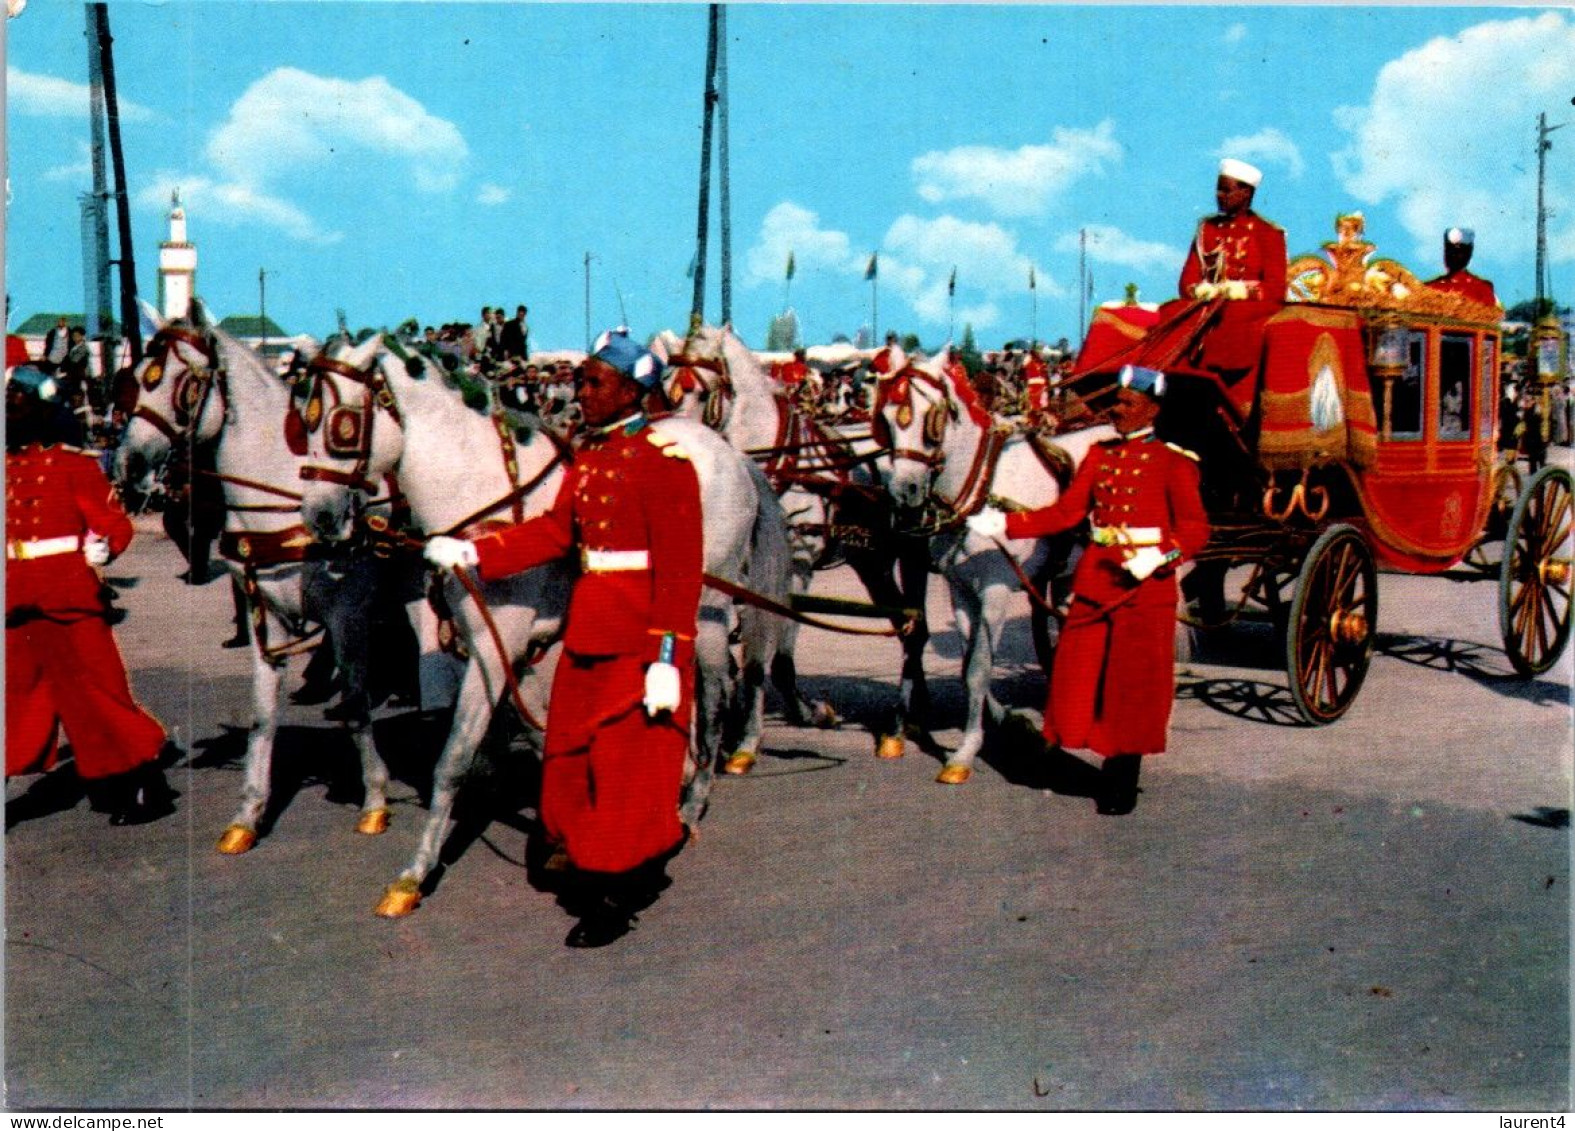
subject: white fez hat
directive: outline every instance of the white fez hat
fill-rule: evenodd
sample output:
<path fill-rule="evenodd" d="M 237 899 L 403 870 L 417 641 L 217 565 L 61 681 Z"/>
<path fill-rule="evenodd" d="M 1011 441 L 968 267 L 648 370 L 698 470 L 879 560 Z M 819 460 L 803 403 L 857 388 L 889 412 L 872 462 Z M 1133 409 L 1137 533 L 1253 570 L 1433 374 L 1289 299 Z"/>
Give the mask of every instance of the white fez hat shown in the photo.
<path fill-rule="evenodd" d="M 1219 167 L 1219 175 L 1227 177 L 1256 188 L 1260 184 L 1263 177 L 1261 170 L 1242 161 L 1230 158 L 1221 159 Z"/>

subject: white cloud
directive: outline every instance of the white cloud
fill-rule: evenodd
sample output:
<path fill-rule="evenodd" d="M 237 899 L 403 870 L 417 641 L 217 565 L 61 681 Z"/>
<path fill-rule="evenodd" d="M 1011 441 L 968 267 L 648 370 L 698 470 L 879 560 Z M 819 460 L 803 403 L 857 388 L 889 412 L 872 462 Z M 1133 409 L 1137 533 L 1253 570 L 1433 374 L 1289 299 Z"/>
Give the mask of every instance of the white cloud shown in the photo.
<path fill-rule="evenodd" d="M 90 87 L 86 84 L 29 72 L 8 65 L 6 72 L 6 102 L 8 111 L 21 115 L 55 117 L 88 117 L 90 110 Z M 116 101 L 120 117 L 126 121 L 145 121 L 155 117 L 151 111 L 137 103 L 121 98 Z"/>
<path fill-rule="evenodd" d="M 217 182 L 202 176 L 181 176 L 165 172 L 157 174 L 149 186 L 136 195 L 140 206 L 161 210 L 167 208 L 172 192 L 178 188 L 189 215 L 201 216 L 203 223 L 238 225 L 260 224 L 279 229 L 294 238 L 308 243 L 325 244 L 336 243 L 344 238 L 343 232 L 323 230 L 310 216 L 288 201 L 255 187 L 233 182 Z"/>
<path fill-rule="evenodd" d="M 86 141 L 78 140 L 77 145 L 78 161 L 48 168 L 43 174 L 44 179 L 52 181 L 70 181 L 75 180 L 86 181 L 90 179 L 92 174 L 91 151 Z"/>
<path fill-rule="evenodd" d="M 984 146 L 967 146 L 922 154 L 911 162 L 919 196 L 934 205 L 948 200 L 977 198 L 1001 216 L 1027 216 L 1045 213 L 1053 198 L 1083 177 L 1103 174 L 1107 166 L 1121 161 L 1124 149 L 1114 138 L 1114 122 L 1106 119 L 1090 130 L 1056 127 L 1049 145 L 1026 145 L 1013 150 Z"/>
<path fill-rule="evenodd" d="M 476 199 L 479 204 L 486 206 L 500 205 L 509 201 L 512 196 L 511 189 L 492 183 L 483 183 L 479 188 Z"/>
<path fill-rule="evenodd" d="M 759 236 L 746 255 L 747 283 L 782 282 L 789 254 L 794 255 L 796 271 L 801 273 L 807 269 L 819 269 L 843 272 L 863 269 L 864 260 L 852 251 L 850 240 L 846 233 L 821 227 L 818 214 L 789 201 L 784 201 L 773 207 L 763 219 Z"/>
<path fill-rule="evenodd" d="M 230 108 L 228 119 L 212 133 L 205 154 L 226 180 L 254 186 L 339 159 L 357 159 L 369 153 L 408 162 L 416 188 L 424 192 L 443 192 L 455 186 L 469 147 L 453 123 L 428 113 L 422 105 L 378 76 L 356 81 L 313 75 L 291 67 L 279 67 L 251 85 Z"/>
<path fill-rule="evenodd" d="M 946 323 L 950 312 L 949 279 L 956 268 L 958 292 L 972 303 L 957 309 L 958 322 L 972 322 L 976 329 L 985 329 L 999 320 L 999 304 L 1009 295 L 1027 299 L 1030 269 L 1035 272 L 1038 291 L 1046 299 L 1064 295 L 1064 290 L 1049 274 L 1018 250 L 1016 236 L 998 225 L 969 222 L 947 215 L 928 220 L 910 214 L 899 217 L 886 234 L 881 251 L 881 280 L 909 302 L 917 316 L 936 323 Z"/>
<path fill-rule="evenodd" d="M 1228 26 L 1222 38 L 1227 45 L 1234 45 L 1242 42 L 1248 35 L 1246 24 L 1238 22 Z"/>
<path fill-rule="evenodd" d="M 1159 242 L 1140 240 L 1113 226 L 1094 224 L 1085 227 L 1087 256 L 1091 261 L 1127 267 L 1141 271 L 1178 271 L 1186 254 L 1184 250 Z M 1055 246 L 1056 252 L 1077 253 L 1084 247 L 1078 232 L 1071 232 L 1060 237 Z"/>
<path fill-rule="evenodd" d="M 1299 149 L 1292 140 L 1276 128 L 1267 127 L 1254 134 L 1234 136 L 1224 140 L 1214 155 L 1221 158 L 1230 157 L 1256 164 L 1277 164 L 1285 167 L 1293 179 L 1299 179 L 1304 172 L 1305 162 Z"/>
<path fill-rule="evenodd" d="M 1452 37 L 1439 37 L 1386 64 L 1379 73 L 1368 104 L 1337 110 L 1336 122 L 1351 134 L 1349 146 L 1334 158 L 1344 188 L 1365 203 L 1395 200 L 1402 223 L 1415 240 L 1415 255 L 1435 263 L 1442 231 L 1455 224 L 1476 229 L 1477 258 L 1502 261 L 1530 253 L 1534 245 L 1535 199 L 1534 111 L 1566 106 L 1575 85 L 1575 26 L 1560 12 L 1478 24 Z M 1575 261 L 1575 179 L 1567 174 L 1569 156 L 1549 155 L 1550 254 L 1557 260 Z"/>

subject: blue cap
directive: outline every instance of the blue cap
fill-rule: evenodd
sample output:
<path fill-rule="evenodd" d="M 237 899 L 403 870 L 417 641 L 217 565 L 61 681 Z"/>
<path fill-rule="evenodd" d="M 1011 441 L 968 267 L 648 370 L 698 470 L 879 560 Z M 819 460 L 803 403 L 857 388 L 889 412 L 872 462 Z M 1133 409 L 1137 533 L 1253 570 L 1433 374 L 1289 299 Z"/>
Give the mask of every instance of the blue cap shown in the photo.
<path fill-rule="evenodd" d="M 22 388 L 41 402 L 48 404 L 58 404 L 62 401 L 63 390 L 59 381 L 52 375 L 35 366 L 18 366 L 7 372 L 6 380 L 8 388 L 14 386 Z"/>
<path fill-rule="evenodd" d="M 662 373 L 662 363 L 652 354 L 630 338 L 628 327 L 621 326 L 601 333 L 593 344 L 591 357 L 615 369 L 647 390 L 656 387 Z"/>
<path fill-rule="evenodd" d="M 1163 396 L 1165 388 L 1165 374 L 1158 370 L 1130 365 L 1126 365 L 1120 370 L 1118 380 L 1121 387 L 1131 389 L 1158 399 Z"/>

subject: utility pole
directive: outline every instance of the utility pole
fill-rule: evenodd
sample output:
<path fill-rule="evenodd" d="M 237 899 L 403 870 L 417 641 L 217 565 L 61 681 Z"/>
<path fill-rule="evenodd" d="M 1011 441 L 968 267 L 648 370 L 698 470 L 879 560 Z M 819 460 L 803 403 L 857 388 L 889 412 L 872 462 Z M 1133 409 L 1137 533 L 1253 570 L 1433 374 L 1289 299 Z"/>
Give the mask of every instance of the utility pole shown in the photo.
<path fill-rule="evenodd" d="M 1567 123 L 1551 126 L 1547 125 L 1545 111 L 1538 116 L 1537 156 L 1538 160 L 1537 201 L 1535 306 L 1536 318 L 1541 316 L 1545 299 L 1551 299 L 1551 284 L 1547 266 L 1546 245 L 1545 176 L 1546 153 L 1552 148 L 1547 136 Z"/>
<path fill-rule="evenodd" d="M 265 280 L 267 272 L 265 268 L 260 268 L 258 273 L 259 291 L 259 345 L 258 349 L 259 355 L 263 352 L 267 344 L 267 324 L 265 297 Z"/>
<path fill-rule="evenodd" d="M 699 200 L 697 226 L 697 251 L 691 317 L 691 323 L 703 322 L 704 293 L 709 217 L 710 171 L 712 153 L 713 115 L 718 96 L 715 85 L 719 34 L 719 5 L 709 5 L 707 58 L 705 70 Z"/>
<path fill-rule="evenodd" d="M 719 107 L 720 224 L 721 256 L 721 321 L 725 326 L 732 323 L 731 297 L 731 236 L 730 213 L 729 114 L 728 101 L 726 7 L 718 4 L 718 53 L 717 76 Z"/>
<path fill-rule="evenodd" d="M 1078 334 L 1084 334 L 1087 329 L 1087 314 L 1086 305 L 1088 294 L 1086 275 L 1086 229 L 1080 229 L 1079 238 L 1079 315 Z"/>
<path fill-rule="evenodd" d="M 122 327 L 130 347 L 130 362 L 134 365 L 142 360 L 142 344 L 136 297 L 136 277 L 124 158 L 119 125 L 118 98 L 115 84 L 112 43 L 106 3 L 93 3 L 103 82 L 107 123 L 114 177 L 120 247 L 119 266 L 121 287 L 120 302 Z"/>
<path fill-rule="evenodd" d="M 84 312 L 88 337 L 100 341 L 101 376 L 107 384 L 112 375 L 119 337 L 114 328 L 114 305 L 110 299 L 109 266 L 110 261 L 107 210 L 108 195 L 104 154 L 105 144 L 105 107 L 101 60 L 92 5 L 85 5 L 90 87 L 90 143 L 92 178 L 91 208 L 93 276 L 89 309 Z"/>

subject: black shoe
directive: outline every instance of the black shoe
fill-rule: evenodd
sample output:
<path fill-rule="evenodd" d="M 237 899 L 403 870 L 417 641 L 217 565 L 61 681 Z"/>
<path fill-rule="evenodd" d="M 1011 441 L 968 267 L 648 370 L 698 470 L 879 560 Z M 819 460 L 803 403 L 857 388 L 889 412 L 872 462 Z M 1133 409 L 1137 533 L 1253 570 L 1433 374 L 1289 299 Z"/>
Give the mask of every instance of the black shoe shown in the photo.
<path fill-rule="evenodd" d="M 251 642 L 250 634 L 243 630 L 238 630 L 232 637 L 222 642 L 221 647 L 227 649 L 243 648 L 249 646 Z"/>
<path fill-rule="evenodd" d="M 369 718 L 369 702 L 364 694 L 345 695 L 339 702 L 324 709 L 323 714 L 325 720 L 339 722 L 358 722 Z"/>
<path fill-rule="evenodd" d="M 121 776 L 109 821 L 112 826 L 132 826 L 150 823 L 175 813 L 174 798 L 179 795 L 168 784 L 157 765 L 150 763 Z"/>
<path fill-rule="evenodd" d="M 629 912 L 609 904 L 604 904 L 587 913 L 569 932 L 565 939 L 565 945 L 570 948 L 587 949 L 607 946 L 630 932 L 633 928 L 635 916 Z"/>
<path fill-rule="evenodd" d="M 1102 815 L 1125 815 L 1131 813 L 1136 807 L 1142 759 L 1141 755 L 1120 755 L 1106 758 L 1101 771 L 1100 789 L 1095 810 Z"/>

